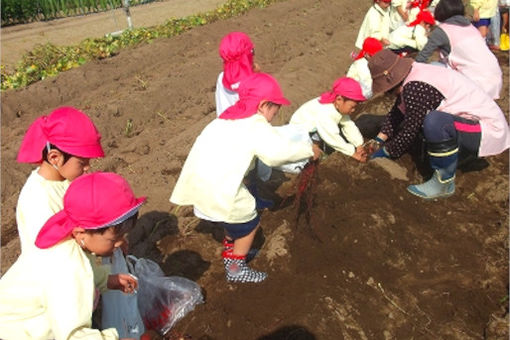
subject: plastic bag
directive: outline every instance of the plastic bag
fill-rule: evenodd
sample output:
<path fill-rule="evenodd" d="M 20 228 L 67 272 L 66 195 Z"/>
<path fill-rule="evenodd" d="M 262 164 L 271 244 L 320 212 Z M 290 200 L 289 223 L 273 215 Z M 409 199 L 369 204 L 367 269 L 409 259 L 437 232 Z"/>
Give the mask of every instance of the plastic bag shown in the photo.
<path fill-rule="evenodd" d="M 102 293 L 102 328 L 116 328 L 120 338 L 134 338 L 139 339 L 141 335 L 145 332 L 144 324 L 139 312 L 137 294 L 126 294 L 117 290 L 110 290 Z M 103 258 L 103 264 L 111 264 L 111 274 L 124 273 L 130 273 L 127 266 L 124 256 L 119 248 L 116 248 L 111 258 Z"/>
<path fill-rule="evenodd" d="M 153 261 L 144 258 L 139 259 L 131 255 L 127 255 L 127 261 L 130 272 L 138 277 L 138 306 L 142 319 L 147 330 L 154 330 L 164 336 L 172 327 L 198 304 L 203 303 L 203 298 L 200 287 L 194 282 L 186 278 L 174 276 L 165 276 L 158 264 Z"/>

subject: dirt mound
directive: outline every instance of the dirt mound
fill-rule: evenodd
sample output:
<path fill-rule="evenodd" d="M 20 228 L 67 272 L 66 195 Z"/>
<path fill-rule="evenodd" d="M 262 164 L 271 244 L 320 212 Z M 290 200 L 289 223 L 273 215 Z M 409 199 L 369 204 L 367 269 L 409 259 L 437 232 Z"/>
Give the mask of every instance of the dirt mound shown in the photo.
<path fill-rule="evenodd" d="M 419 158 L 407 155 L 395 162 L 373 162 L 362 164 L 338 154 L 332 154 L 321 162 L 309 222 L 304 215 L 298 219 L 294 200 L 296 177 L 276 172 L 261 191 L 278 203 L 276 209 L 262 213 L 262 230 L 254 243 L 261 250 L 252 263 L 255 268 L 268 271 L 269 279 L 260 285 L 232 285 L 226 283 L 220 258 L 222 230 L 195 218 L 190 207 L 173 208 L 168 199 L 187 154 L 198 133 L 215 117 L 214 94 L 216 78 L 222 67 L 216 48 L 223 35 L 234 30 L 247 31 L 256 45 L 256 62 L 280 81 L 284 92 L 294 105 L 282 110 L 275 124 L 283 124 L 300 104 L 328 88 L 335 79 L 346 71 L 358 28 L 371 1 L 327 0 L 289 0 L 264 9 L 256 9 L 241 17 L 201 27 L 174 38 L 157 40 L 152 44 L 124 51 L 114 58 L 88 64 L 20 90 L 5 92 L 2 99 L 2 272 L 16 259 L 18 248 L 14 213 L 18 193 L 32 167 L 15 163 L 15 157 L 23 134 L 34 118 L 61 105 L 73 105 L 89 113 L 101 132 L 107 157 L 93 162 L 94 169 L 114 171 L 126 177 L 136 193 L 149 196 L 136 229 L 130 235 L 132 253 L 157 260 L 168 275 L 181 275 L 197 281 L 204 289 L 207 301 L 175 326 L 175 334 L 188 334 L 194 339 L 458 339 L 501 338 L 501 323 L 507 323 L 508 268 L 508 153 L 466 165 L 458 172 L 456 194 L 448 200 L 426 202 L 408 195 L 405 189 L 410 183 L 421 182 L 429 170 Z M 386 113 L 393 100 L 385 96 L 360 106 L 358 122 L 373 132 L 374 117 Z M 504 96 L 499 102 L 508 117 L 508 54 L 499 53 L 505 79 Z"/>

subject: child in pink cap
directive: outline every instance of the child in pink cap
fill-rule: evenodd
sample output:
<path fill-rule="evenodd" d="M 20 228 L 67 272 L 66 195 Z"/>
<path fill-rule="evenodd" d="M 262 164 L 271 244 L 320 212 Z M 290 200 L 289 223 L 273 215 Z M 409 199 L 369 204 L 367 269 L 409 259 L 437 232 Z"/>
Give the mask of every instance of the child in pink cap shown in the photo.
<path fill-rule="evenodd" d="M 398 54 L 403 53 L 409 53 L 421 51 L 428 42 L 428 35 L 431 29 L 435 24 L 435 20 L 432 14 L 426 10 L 421 10 L 418 14 L 415 20 L 407 25 L 404 25 L 391 32 L 389 40 L 391 44 L 387 47 Z"/>
<path fill-rule="evenodd" d="M 81 176 L 71 183 L 64 197 L 63 209 L 51 217 L 44 225 L 38 234 L 35 243 L 37 247 L 32 251 L 23 253 L 0 280 L 0 339 L 105 339 L 109 340 L 118 339 L 118 332 L 112 328 L 100 331 L 91 328 L 91 321 L 94 299 L 95 278 L 89 257 L 93 254 L 104 256 L 111 255 L 114 249 L 121 246 L 125 235 L 135 224 L 139 207 L 144 203 L 146 197 L 136 198 L 129 185 L 121 176 L 111 173 L 94 173 Z M 137 287 L 137 279 L 128 274 L 117 274 L 108 276 L 107 288 L 120 290 L 126 293 L 134 293 Z"/>
<path fill-rule="evenodd" d="M 242 81 L 258 70 L 258 65 L 254 63 L 254 45 L 248 35 L 242 32 L 231 32 L 222 38 L 219 48 L 219 53 L 223 61 L 223 70 L 218 76 L 215 95 L 217 116 L 219 116 L 228 108 L 236 103 L 239 99 L 238 89 Z M 259 178 L 266 182 L 269 178 L 271 173 L 271 168 L 259 161 L 255 161 L 252 165 L 249 176 L 247 176 L 247 186 L 256 200 L 257 209 L 261 210 L 273 207 L 273 202 L 263 198 L 258 194 L 257 182 Z"/>
<path fill-rule="evenodd" d="M 72 107 L 60 107 L 47 116 L 41 116 L 30 126 L 23 139 L 17 158 L 18 162 L 39 164 L 37 168 L 30 174 L 20 193 L 16 210 L 16 216 L 22 253 L 29 251 L 35 248 L 34 242 L 38 232 L 47 219 L 62 209 L 62 200 L 70 182 L 81 175 L 89 169 L 89 162 L 91 158 L 103 157 L 104 153 L 100 143 L 101 137 L 91 119 L 84 113 Z"/>
<path fill-rule="evenodd" d="M 224 228 L 225 234 L 223 257 L 227 280 L 231 282 L 261 282 L 267 277 L 266 273 L 251 269 L 246 263 L 246 256 L 251 246 L 259 224 L 260 217 L 256 209 L 255 199 L 244 184 L 243 179 L 254 159 L 258 158 L 271 167 L 294 161 L 308 158 L 315 155 L 310 141 L 296 142 L 281 136 L 270 123 L 282 105 L 290 104 L 283 94 L 276 80 L 266 73 L 254 73 L 239 84 L 239 101 L 225 111 L 216 119 L 207 125 L 197 138 L 186 160 L 170 198 L 171 202 L 180 205 L 194 205 L 196 216 L 216 223 Z"/>
<path fill-rule="evenodd" d="M 323 142 L 335 150 L 352 157 L 361 162 L 366 162 L 366 153 L 362 145 L 364 141 L 360 131 L 350 117 L 358 103 L 366 100 L 359 84 L 356 80 L 348 77 L 343 77 L 336 80 L 333 85 L 332 90 L 324 93 L 319 97 L 310 100 L 301 106 L 292 116 L 288 125 L 295 125 L 311 134 L 313 139 L 320 142 Z M 340 134 L 340 127 L 345 140 Z"/>
<path fill-rule="evenodd" d="M 354 61 L 349 68 L 346 74 L 347 77 L 352 78 L 358 81 L 362 89 L 363 96 L 368 99 L 368 98 L 372 97 L 372 80 L 370 72 L 368 68 L 368 59 L 372 56 L 379 51 L 383 49 L 382 43 L 378 40 L 374 38 L 368 36 L 363 43 L 362 49 L 357 54 L 353 56 Z"/>
<path fill-rule="evenodd" d="M 258 68 L 254 61 L 254 45 L 247 34 L 240 32 L 231 32 L 221 39 L 219 49 L 219 53 L 223 61 L 223 71 L 218 75 L 215 94 L 216 106 L 216 112 L 218 116 L 229 107 L 236 103 L 239 98 L 238 91 L 241 81 L 252 74 Z"/>

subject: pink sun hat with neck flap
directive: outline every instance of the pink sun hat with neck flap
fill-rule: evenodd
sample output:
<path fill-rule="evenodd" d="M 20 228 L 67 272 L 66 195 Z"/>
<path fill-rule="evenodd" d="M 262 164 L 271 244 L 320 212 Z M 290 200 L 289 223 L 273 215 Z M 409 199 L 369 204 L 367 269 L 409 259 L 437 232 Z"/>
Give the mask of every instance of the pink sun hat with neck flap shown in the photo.
<path fill-rule="evenodd" d="M 136 198 L 130 186 L 124 178 L 114 173 L 97 172 L 95 173 L 82 175 L 72 182 L 64 195 L 63 210 L 52 216 L 44 225 L 38 234 L 35 242 L 36 246 L 43 249 L 48 248 L 69 237 L 76 226 L 86 229 L 99 229 L 119 224 L 125 221 L 136 213 L 142 204 L 146 201 L 146 197 Z"/>
<path fill-rule="evenodd" d="M 42 162 L 42 150 L 46 147 L 48 143 L 73 156 L 85 158 L 95 158 L 104 157 L 104 152 L 100 143 L 101 136 L 90 118 L 84 113 L 73 107 L 61 107 L 56 109 L 50 114 L 46 116 L 42 116 L 35 120 L 26 132 L 17 156 L 17 161 L 24 163 L 38 163 Z"/>
<path fill-rule="evenodd" d="M 326 92 L 322 94 L 319 100 L 320 104 L 327 104 L 332 103 L 336 100 L 337 96 L 341 96 L 355 101 L 365 101 L 366 99 L 362 92 L 361 86 L 355 79 L 347 77 L 341 77 L 334 82 L 333 86 L 331 91 Z"/>
<path fill-rule="evenodd" d="M 233 105 L 224 111 L 219 117 L 221 119 L 229 119 L 231 120 L 247 118 L 254 115 L 258 112 L 258 106 L 263 99 L 273 103 L 281 105 L 290 105 L 290 101 L 285 98 L 279 85 L 275 78 L 265 73 L 258 72 L 251 75 L 242 82 L 239 88 L 239 100 Z"/>
<path fill-rule="evenodd" d="M 223 78 L 222 82 L 225 87 L 231 90 L 236 90 L 238 86 L 235 85 L 253 73 L 253 66 L 254 46 L 249 37 L 249 36 L 242 32 L 231 32 L 221 40 L 219 48 L 219 53 L 224 62 L 223 71 Z"/>

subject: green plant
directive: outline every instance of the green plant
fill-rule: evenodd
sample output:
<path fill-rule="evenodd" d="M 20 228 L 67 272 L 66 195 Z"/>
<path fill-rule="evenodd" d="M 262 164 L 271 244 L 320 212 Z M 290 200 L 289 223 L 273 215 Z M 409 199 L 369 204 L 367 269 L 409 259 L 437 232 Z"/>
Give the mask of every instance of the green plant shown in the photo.
<path fill-rule="evenodd" d="M 128 119 L 126 123 L 126 127 L 125 128 L 124 133 L 126 137 L 130 137 L 132 133 L 133 127 L 133 121 L 132 119 Z"/>
<path fill-rule="evenodd" d="M 221 6 L 211 11 L 178 19 L 169 20 L 165 24 L 147 28 L 141 28 L 125 31 L 119 36 L 108 36 L 95 39 L 86 39 L 76 46 L 58 47 L 49 43 L 44 45 L 39 45 L 22 57 L 13 71 L 8 71 L 3 65 L 1 69 L 1 90 L 20 88 L 67 70 L 81 65 L 90 60 L 104 59 L 115 55 L 123 48 L 149 42 L 160 37 L 171 37 L 182 33 L 195 27 L 243 14 L 253 7 L 265 7 L 272 3 L 283 0 L 230 0 Z M 61 7 L 67 0 L 43 0 L 50 2 L 53 10 L 60 11 Z M 148 85 L 143 80 L 142 87 Z"/>

